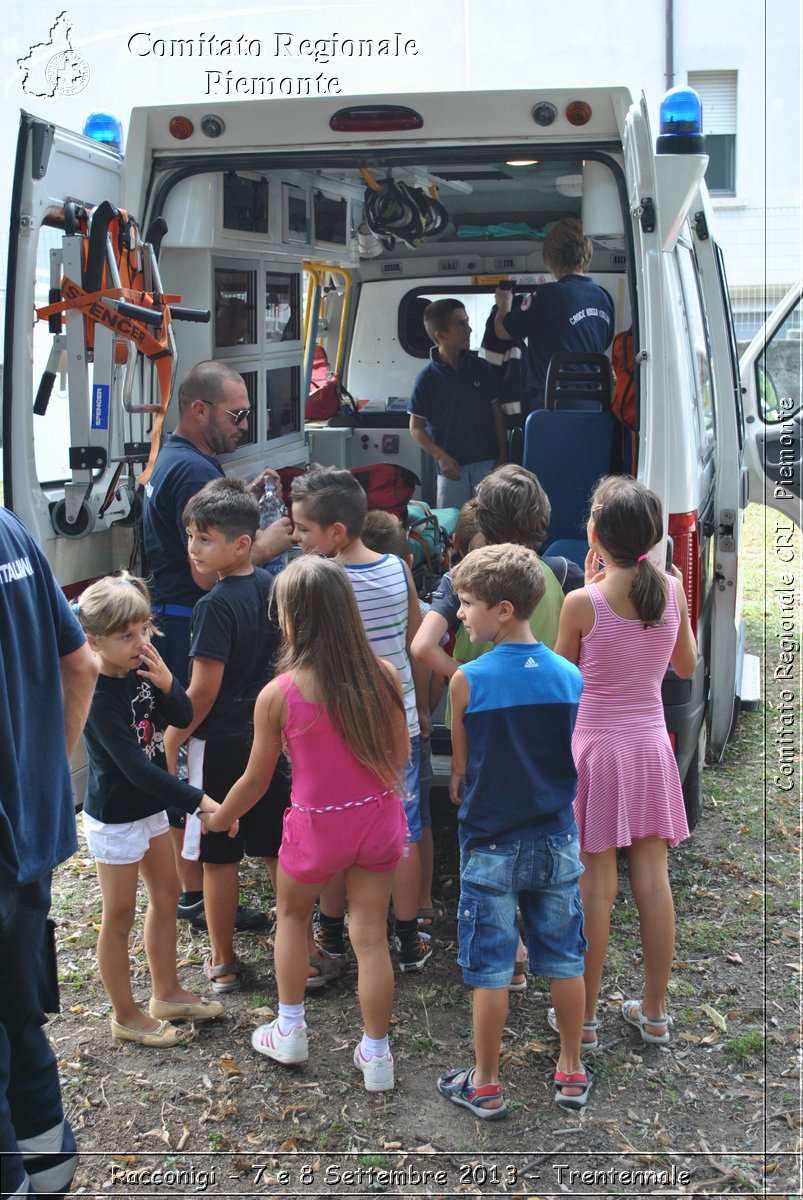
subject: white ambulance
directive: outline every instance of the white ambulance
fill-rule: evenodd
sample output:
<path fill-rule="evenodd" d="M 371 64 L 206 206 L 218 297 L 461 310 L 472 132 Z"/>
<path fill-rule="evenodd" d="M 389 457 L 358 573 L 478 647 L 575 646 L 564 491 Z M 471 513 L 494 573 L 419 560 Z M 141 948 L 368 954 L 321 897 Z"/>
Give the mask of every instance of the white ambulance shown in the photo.
<path fill-rule="evenodd" d="M 645 101 L 614 88 L 234 102 L 134 109 L 123 155 L 113 121 L 94 120 L 97 141 L 22 113 L 11 204 L 2 424 L 4 498 L 40 539 L 65 590 L 72 595 L 99 574 L 139 560 L 140 480 L 157 437 L 176 422 L 170 387 L 199 359 L 222 358 L 243 373 L 255 413 L 247 441 L 225 463 L 227 471 L 250 478 L 266 464 L 397 462 L 417 472 L 425 500 L 435 501 L 431 465 L 407 434 L 406 399 L 429 350 L 419 319 L 424 303 L 441 295 L 462 298 L 480 335 L 499 279 L 513 279 L 521 292 L 547 278 L 542 255 L 544 230 L 560 217 L 579 216 L 595 247 L 591 275 L 613 298 L 616 330 L 634 329 L 637 425 L 614 468 L 630 471 L 660 495 L 698 639 L 699 667 L 690 681 L 667 677 L 663 694 L 692 822 L 699 816 L 705 744 L 721 756 L 743 697 L 744 636 L 739 614 L 739 537 L 747 499 L 768 503 L 796 523 L 800 513 L 800 292 L 790 296 L 770 345 L 758 344 L 741 386 L 721 253 L 703 177 L 707 162 L 690 92 L 669 93 L 662 108 L 659 146 L 652 140 Z M 359 423 L 305 423 L 305 403 L 316 341 L 362 408 Z M 561 473 L 571 481 L 589 438 L 580 419 L 557 456 Z M 579 539 L 584 512 L 570 514 Z M 583 497 L 594 481 L 574 479 Z"/>

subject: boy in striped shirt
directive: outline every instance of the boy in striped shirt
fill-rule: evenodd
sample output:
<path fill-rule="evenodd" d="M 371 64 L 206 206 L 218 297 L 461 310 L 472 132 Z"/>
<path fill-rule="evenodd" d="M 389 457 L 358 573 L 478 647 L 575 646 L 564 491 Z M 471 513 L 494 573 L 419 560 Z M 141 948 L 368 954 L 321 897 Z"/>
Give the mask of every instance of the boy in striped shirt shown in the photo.
<path fill-rule="evenodd" d="M 433 952 L 429 936 L 420 933 L 417 920 L 421 869 L 420 844 L 422 836 L 418 777 L 421 723 L 429 722 L 427 702 L 428 670 L 410 656 L 410 644 L 421 622 L 418 601 L 409 566 L 394 555 L 374 553 L 362 543 L 361 534 L 367 508 L 366 492 L 350 471 L 316 466 L 294 480 L 291 493 L 294 539 L 303 551 L 336 558 L 349 576 L 373 653 L 395 665 L 401 677 L 411 743 L 411 757 L 404 782 L 404 801 L 409 837 L 394 877 L 392 897 L 400 969 L 404 972 L 420 970 Z M 330 954 L 343 955 L 343 918 L 345 895 L 341 880 L 328 884 L 320 899 L 320 925 L 315 939 Z"/>

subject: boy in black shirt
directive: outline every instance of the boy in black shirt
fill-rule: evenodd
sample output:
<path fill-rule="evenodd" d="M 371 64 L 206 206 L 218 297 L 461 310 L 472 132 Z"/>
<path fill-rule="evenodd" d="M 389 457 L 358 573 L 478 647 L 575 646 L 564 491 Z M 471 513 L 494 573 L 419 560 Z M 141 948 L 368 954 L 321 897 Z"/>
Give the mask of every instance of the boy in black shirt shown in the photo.
<path fill-rule="evenodd" d="M 250 753 L 254 707 L 258 694 L 272 677 L 274 661 L 279 645 L 279 631 L 268 610 L 273 576 L 250 562 L 250 550 L 259 522 L 259 506 L 240 481 L 221 477 L 207 484 L 187 504 L 182 517 L 187 528 L 189 558 L 197 572 L 218 572 L 218 583 L 196 603 L 192 619 L 189 696 L 193 703 L 194 720 L 182 729 L 171 727 L 164 736 L 169 762 L 176 761 L 179 746 L 188 740 L 189 780 L 221 800 L 244 771 Z M 204 862 L 204 906 L 212 946 L 203 968 L 215 992 L 235 991 L 241 986 L 241 965 L 234 951 L 233 939 L 239 892 L 239 864 L 244 854 L 264 858 L 274 885 L 283 814 L 289 802 L 289 773 L 282 758 L 264 797 L 242 818 L 237 836 L 203 832 L 197 819 L 188 819 L 182 854 Z"/>

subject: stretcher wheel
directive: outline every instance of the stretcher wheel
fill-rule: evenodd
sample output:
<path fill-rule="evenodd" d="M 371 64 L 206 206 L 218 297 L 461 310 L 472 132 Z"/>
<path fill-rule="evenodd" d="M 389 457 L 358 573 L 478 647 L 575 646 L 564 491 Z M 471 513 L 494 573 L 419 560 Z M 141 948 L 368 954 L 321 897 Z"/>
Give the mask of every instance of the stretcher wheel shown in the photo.
<path fill-rule="evenodd" d="M 51 508 L 51 522 L 57 535 L 77 539 L 87 536 L 93 529 L 95 522 L 94 512 L 84 500 L 82 504 L 75 522 L 71 524 L 67 521 L 65 501 L 60 501 Z"/>

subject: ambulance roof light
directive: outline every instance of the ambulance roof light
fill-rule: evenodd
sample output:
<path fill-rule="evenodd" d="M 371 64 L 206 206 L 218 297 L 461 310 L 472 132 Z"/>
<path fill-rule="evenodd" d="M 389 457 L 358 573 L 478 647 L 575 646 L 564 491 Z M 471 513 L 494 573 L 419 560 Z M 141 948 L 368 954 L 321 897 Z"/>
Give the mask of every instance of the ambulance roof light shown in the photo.
<path fill-rule="evenodd" d="M 705 154 L 705 138 L 702 132 L 702 103 L 699 96 L 693 89 L 686 87 L 676 87 L 667 92 L 662 99 L 659 110 L 659 135 L 656 141 L 656 154 Z"/>
<path fill-rule="evenodd" d="M 119 119 L 111 113 L 99 112 L 93 112 L 88 115 L 84 122 L 82 131 L 84 135 L 115 150 L 119 153 L 123 154 L 123 134 L 122 125 Z"/>

